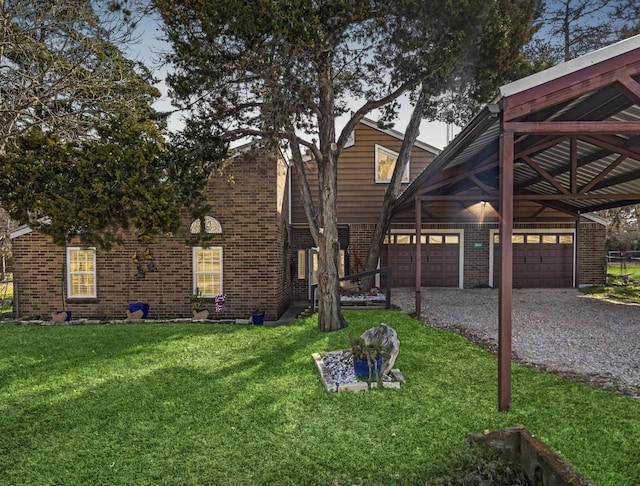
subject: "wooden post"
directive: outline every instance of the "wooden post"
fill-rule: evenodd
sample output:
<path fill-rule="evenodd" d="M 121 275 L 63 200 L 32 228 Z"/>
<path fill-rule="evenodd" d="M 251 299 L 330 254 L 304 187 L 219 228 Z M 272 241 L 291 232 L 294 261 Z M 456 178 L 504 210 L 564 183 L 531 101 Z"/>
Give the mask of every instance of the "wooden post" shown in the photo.
<path fill-rule="evenodd" d="M 502 412 L 509 411 L 511 404 L 511 366 L 512 344 L 512 294 L 513 272 L 513 245 L 512 241 L 513 229 L 513 177 L 514 135 L 512 131 L 502 132 L 500 139 L 500 199 L 499 208 L 500 212 L 499 227 L 499 233 L 501 252 L 501 279 L 499 293 L 498 372 L 498 409 Z"/>
<path fill-rule="evenodd" d="M 579 288 L 580 284 L 579 278 L 580 262 L 580 225 L 581 217 L 579 213 L 576 218 L 575 227 L 574 252 L 574 284 L 575 288 Z"/>
<path fill-rule="evenodd" d="M 416 244 L 415 249 L 416 253 L 415 270 L 415 274 L 416 278 L 415 283 L 415 311 L 416 319 L 420 319 L 421 315 L 421 201 L 419 197 L 416 197 L 415 203 L 416 229 Z"/>

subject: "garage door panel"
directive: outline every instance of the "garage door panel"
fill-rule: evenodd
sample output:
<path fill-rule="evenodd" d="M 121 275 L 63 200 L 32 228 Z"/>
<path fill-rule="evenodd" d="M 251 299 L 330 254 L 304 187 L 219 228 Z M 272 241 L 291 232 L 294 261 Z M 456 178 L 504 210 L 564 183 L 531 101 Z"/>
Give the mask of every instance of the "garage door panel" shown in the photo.
<path fill-rule="evenodd" d="M 460 243 L 444 242 L 451 239 L 451 235 L 435 234 L 425 236 L 421 245 L 422 256 L 421 261 L 422 286 L 455 287 L 459 286 Z M 394 285 L 403 286 L 415 286 L 415 245 L 386 244 L 380 263 L 385 266 L 392 266 Z M 459 237 L 455 234 L 454 239 L 459 241 Z"/>
<path fill-rule="evenodd" d="M 569 287 L 573 285 L 573 245 L 566 242 L 573 242 L 573 235 L 561 234 L 541 234 L 537 237 L 534 231 L 527 232 L 526 239 L 514 236 L 513 253 L 513 286 L 522 288 L 527 287 L 531 288 L 540 287 Z M 500 282 L 500 244 L 494 243 L 494 287 L 498 287 Z"/>

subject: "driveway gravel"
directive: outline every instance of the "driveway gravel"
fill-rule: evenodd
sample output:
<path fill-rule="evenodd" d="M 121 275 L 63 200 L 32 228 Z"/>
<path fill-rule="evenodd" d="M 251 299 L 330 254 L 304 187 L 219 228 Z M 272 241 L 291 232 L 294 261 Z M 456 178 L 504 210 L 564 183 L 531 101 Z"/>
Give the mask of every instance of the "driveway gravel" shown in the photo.
<path fill-rule="evenodd" d="M 623 304 L 586 296 L 573 289 L 513 289 L 513 311 L 512 348 L 515 361 L 635 397 L 640 399 L 640 306 L 635 304 Z M 457 331 L 492 352 L 496 352 L 498 339 L 498 289 L 444 289 L 422 288 L 422 321 L 433 327 Z M 392 292 L 392 303 L 407 313 L 415 312 L 415 293 L 413 289 L 397 288 Z"/>

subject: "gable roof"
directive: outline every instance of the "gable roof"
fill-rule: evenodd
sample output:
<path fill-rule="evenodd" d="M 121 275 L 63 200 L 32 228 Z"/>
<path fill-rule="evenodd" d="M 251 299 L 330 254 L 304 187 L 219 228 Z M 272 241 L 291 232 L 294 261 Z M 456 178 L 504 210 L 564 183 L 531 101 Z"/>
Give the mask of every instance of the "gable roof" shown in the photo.
<path fill-rule="evenodd" d="M 380 123 L 379 123 L 367 118 L 363 118 L 360 123 L 368 127 L 372 128 L 390 136 L 397 139 L 401 141 L 404 140 L 405 134 L 396 130 L 392 128 L 383 128 Z M 415 141 L 414 146 L 431 153 L 437 155 L 441 153 L 441 150 L 431 145 L 426 143 L 419 140 Z"/>
<path fill-rule="evenodd" d="M 413 206 L 415 197 L 429 197 L 477 193 L 479 200 L 497 199 L 499 183 L 500 137 L 505 132 L 513 132 L 514 199 L 527 199 L 572 214 L 583 213 L 640 202 L 640 36 L 636 36 L 501 87 L 494 101 L 483 108 L 458 135 L 400 196 L 394 212 L 401 212 Z"/>

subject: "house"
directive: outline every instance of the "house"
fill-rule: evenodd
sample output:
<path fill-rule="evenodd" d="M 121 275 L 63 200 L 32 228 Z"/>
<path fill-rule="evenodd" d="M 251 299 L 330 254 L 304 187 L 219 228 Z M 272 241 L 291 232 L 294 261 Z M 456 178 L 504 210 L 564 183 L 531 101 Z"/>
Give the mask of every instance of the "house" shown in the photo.
<path fill-rule="evenodd" d="M 498 215 L 494 200 L 477 188 L 473 198 L 461 202 L 454 193 L 461 187 L 456 181 L 457 175 L 444 181 L 451 183 L 432 200 L 421 202 L 421 282 L 424 287 L 453 287 L 457 288 L 498 287 L 500 282 L 499 265 Z M 582 215 L 577 227 L 575 215 L 559 210 L 557 206 L 523 201 L 516 204 L 514 235 L 515 287 L 573 287 L 578 281 L 582 284 L 601 284 L 605 282 L 606 221 L 594 215 Z M 380 128 L 375 122 L 365 119 L 356 128 L 350 143 L 341 153 L 338 168 L 338 220 L 340 244 L 347 269 L 341 269 L 341 273 L 352 274 L 361 272 L 390 177 L 388 170 L 392 168 L 401 146 L 403 134 L 392 130 Z M 416 247 L 416 218 L 413 198 L 429 180 L 430 162 L 440 160 L 440 150 L 418 141 L 412 151 L 404 191 L 399 198 L 381 256 L 380 267 L 390 266 L 393 271 L 393 287 L 413 287 L 415 283 Z M 313 282 L 314 249 L 300 198 L 292 196 L 292 230 L 294 251 L 297 255 L 294 295 L 297 300 L 311 297 L 309 286 Z M 306 170 L 313 188 L 317 180 L 314 164 L 310 163 Z M 486 191 L 488 186 L 479 181 Z"/>
<path fill-rule="evenodd" d="M 350 139 L 341 153 L 338 162 L 337 222 L 343 267 L 339 270 L 341 275 L 362 272 L 369 246 L 380 212 L 385 192 L 390 181 L 396 159 L 401 148 L 404 134 L 392 129 L 383 127 L 371 120 L 365 118 L 355 128 Z M 293 284 L 294 299 L 310 299 L 310 285 L 315 283 L 314 268 L 317 264 L 317 255 L 297 186 L 293 184 L 291 216 L 292 245 L 296 256 L 293 264 L 296 277 Z M 404 188 L 423 171 L 441 150 L 423 142 L 417 141 L 412 150 L 402 186 Z M 309 161 L 305 168 L 315 205 L 318 201 L 317 184 L 318 176 L 315 161 Z"/>
<path fill-rule="evenodd" d="M 74 318 L 125 318 L 129 303 L 140 302 L 150 304 L 148 317 L 162 319 L 192 316 L 190 298 L 197 290 L 207 298 L 213 319 L 247 318 L 256 310 L 264 311 L 266 319 L 275 320 L 291 303 L 292 285 L 289 263 L 291 259 L 289 224 L 289 190 L 288 165 L 284 159 L 251 146 L 245 146 L 231 159 L 227 170 L 233 174 L 234 184 L 230 185 L 225 177 L 212 177 L 207 187 L 207 193 L 212 209 L 205 222 L 205 231 L 215 233 L 212 247 L 204 248 L 186 244 L 193 232 L 199 231 L 200 221 L 192 221 L 186 213 L 179 231 L 172 235 L 164 235 L 150 238 L 131 231 L 121 233 L 123 243 L 109 251 L 84 247 L 74 241 L 65 248 L 52 244 L 48 237 L 23 226 L 12 233 L 14 257 L 14 276 L 17 283 L 16 302 L 20 317 L 41 317 L 48 319 L 53 311 L 62 309 L 63 291 L 66 308 L 72 311 Z M 225 295 L 224 307 L 214 314 L 214 296 Z"/>

